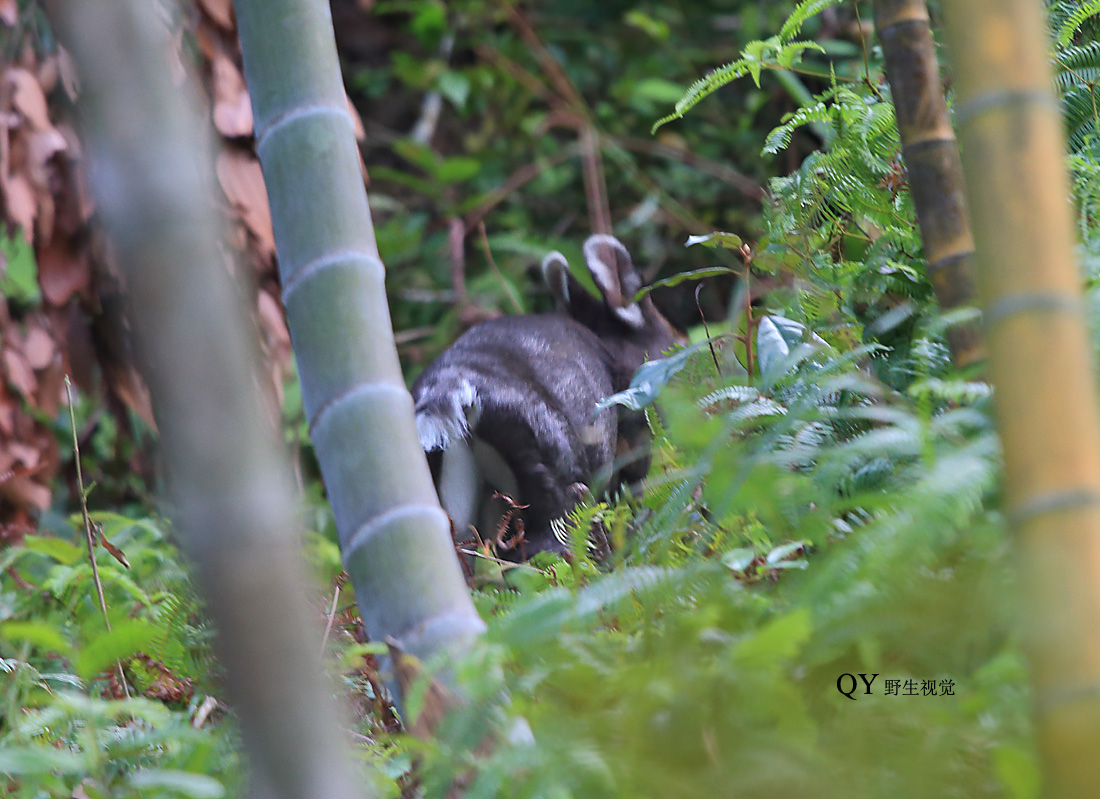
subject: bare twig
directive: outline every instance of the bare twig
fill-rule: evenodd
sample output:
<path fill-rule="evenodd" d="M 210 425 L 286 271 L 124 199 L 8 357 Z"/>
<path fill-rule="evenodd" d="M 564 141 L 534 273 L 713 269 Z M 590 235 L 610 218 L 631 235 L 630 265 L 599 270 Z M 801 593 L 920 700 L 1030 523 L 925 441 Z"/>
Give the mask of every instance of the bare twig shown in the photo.
<path fill-rule="evenodd" d="M 699 297 L 703 286 L 701 283 L 695 287 L 694 296 L 695 301 L 701 322 L 704 327 L 704 331 L 708 341 L 708 344 L 716 370 L 717 375 L 720 377 L 722 373 L 716 353 L 713 340 L 710 334 L 708 325 L 702 309 Z"/>
<path fill-rule="evenodd" d="M 323 657 L 333 625 L 341 589 L 341 587 L 338 583 L 335 588 L 331 604 L 327 615 L 325 627 L 320 650 Z"/>
<path fill-rule="evenodd" d="M 465 217 L 465 229 L 468 234 L 481 223 L 489 211 L 526 183 L 548 169 L 576 156 L 580 150 L 578 145 L 572 144 L 562 148 L 552 156 L 542 160 L 526 164 L 515 171 L 499 186 L 488 194 L 484 200 Z"/>
<path fill-rule="evenodd" d="M 624 149 L 674 161 L 697 170 L 726 183 L 757 203 L 763 200 L 764 190 L 761 184 L 728 165 L 698 155 L 685 148 L 668 145 L 661 142 L 629 137 L 607 137 L 609 142 L 616 144 Z"/>
<path fill-rule="evenodd" d="M 490 266 L 498 276 L 504 289 L 516 312 L 520 314 L 524 313 L 524 309 L 522 303 L 515 293 L 513 289 L 506 279 L 493 258 L 487 237 L 485 226 L 483 222 L 478 222 L 478 229 L 487 260 Z"/>
<path fill-rule="evenodd" d="M 95 537 L 88 512 L 82 473 L 81 461 L 70 379 L 67 374 L 64 379 L 66 389 L 72 433 L 77 482 L 85 538 L 97 597 L 107 631 L 110 632 L 111 628 L 101 580 L 95 556 Z M 117 664 L 119 679 L 127 698 L 131 697 L 120 660 Z"/>

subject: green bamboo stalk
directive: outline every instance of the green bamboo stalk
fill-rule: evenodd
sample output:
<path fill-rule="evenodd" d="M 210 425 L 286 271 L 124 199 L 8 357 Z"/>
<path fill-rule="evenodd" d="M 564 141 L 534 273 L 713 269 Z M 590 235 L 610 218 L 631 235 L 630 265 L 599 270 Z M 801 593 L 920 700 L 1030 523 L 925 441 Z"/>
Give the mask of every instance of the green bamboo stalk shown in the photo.
<path fill-rule="evenodd" d="M 290 475 L 273 425 L 265 422 L 253 340 L 217 244 L 219 236 L 211 198 L 212 165 L 189 98 L 168 76 L 168 35 L 154 5 L 143 0 L 58 3 L 52 10 L 67 44 L 78 60 L 84 89 L 80 101 L 100 213 L 108 225 L 127 287 L 130 310 L 150 387 L 182 543 L 194 563 L 218 631 L 217 650 L 225 670 L 229 697 L 239 717 L 252 768 L 252 795 L 297 799 L 321 796 L 349 799 L 368 793 L 361 774 L 354 773 L 319 655 L 316 625 L 310 623 Z"/>
<path fill-rule="evenodd" d="M 929 275 L 939 306 L 946 310 L 974 304 L 975 294 L 972 259 L 974 250 L 958 149 L 941 84 L 939 68 L 925 0 L 873 0 L 875 27 L 882 48 L 910 185 L 923 240 Z M 964 368 L 985 358 L 978 323 L 970 321 L 949 326 L 946 334 L 955 364 Z"/>
<path fill-rule="evenodd" d="M 1094 796 L 1100 781 L 1100 480 L 1100 429 L 1097 394 L 1079 275 L 1074 262 L 1074 231 L 1064 155 L 1063 126 L 1053 87 L 1041 0 L 957 0 L 943 5 L 949 49 L 956 68 L 958 99 L 956 112 L 976 244 L 978 272 L 999 429 L 1004 444 L 1007 506 L 1015 529 L 1025 601 L 1025 632 L 1035 697 L 1036 726 L 1051 797 Z"/>
<path fill-rule="evenodd" d="M 449 521 L 440 507 L 415 430 L 412 402 L 399 367 L 385 293 L 385 272 L 376 247 L 352 124 L 341 79 L 328 4 L 303 0 L 235 0 L 246 77 L 254 111 L 257 145 L 271 205 L 283 292 L 311 434 L 336 519 L 344 562 L 353 582 L 366 629 L 374 640 L 394 639 L 401 649 L 425 660 L 448 647 L 462 646 L 484 629 L 468 594 L 451 538 Z"/>

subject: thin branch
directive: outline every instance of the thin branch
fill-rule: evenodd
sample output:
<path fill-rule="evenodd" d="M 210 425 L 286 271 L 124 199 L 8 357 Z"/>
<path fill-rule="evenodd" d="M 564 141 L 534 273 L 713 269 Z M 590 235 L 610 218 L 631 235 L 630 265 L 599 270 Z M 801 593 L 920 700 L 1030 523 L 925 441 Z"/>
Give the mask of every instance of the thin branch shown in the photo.
<path fill-rule="evenodd" d="M 111 627 L 102 584 L 95 556 L 95 536 L 88 512 L 83 477 L 70 378 L 66 374 L 64 379 L 70 417 L 78 491 L 85 537 L 97 598 L 107 631 L 111 632 Z M 116 662 L 119 679 L 127 698 L 131 697 L 120 660 Z"/>

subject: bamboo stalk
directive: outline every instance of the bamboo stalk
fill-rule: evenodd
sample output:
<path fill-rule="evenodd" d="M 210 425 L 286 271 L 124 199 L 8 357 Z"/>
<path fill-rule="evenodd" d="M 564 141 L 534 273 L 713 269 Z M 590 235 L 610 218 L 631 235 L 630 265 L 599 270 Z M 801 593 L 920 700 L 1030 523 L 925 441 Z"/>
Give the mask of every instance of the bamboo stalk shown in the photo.
<path fill-rule="evenodd" d="M 311 634 L 290 475 L 273 426 L 264 419 L 254 340 L 249 339 L 238 292 L 224 266 L 210 192 L 212 164 L 186 91 L 173 84 L 167 68 L 168 36 L 157 6 L 144 0 L 87 0 L 57 4 L 51 10 L 82 71 L 80 103 L 98 209 L 107 225 L 127 284 L 129 305 L 156 414 L 180 539 L 194 563 L 218 633 L 216 647 L 248 752 L 253 795 L 281 799 L 351 799 L 371 792 L 363 774 L 354 772 L 318 651 L 318 636 Z"/>
<path fill-rule="evenodd" d="M 923 240 L 928 271 L 939 307 L 946 310 L 974 304 L 975 293 L 972 262 L 974 249 L 957 143 L 948 114 L 925 0 L 873 0 L 875 28 L 882 47 L 911 190 Z M 946 332 L 955 365 L 965 367 L 985 358 L 977 320 L 954 324 Z"/>
<path fill-rule="evenodd" d="M 399 648 L 423 660 L 464 645 L 485 628 L 470 599 L 451 537 L 449 519 L 440 507 L 414 424 L 413 406 L 398 360 L 385 292 L 385 270 L 378 253 L 360 169 L 358 151 L 341 77 L 328 4 L 301 0 L 235 0 L 244 67 L 255 119 L 256 145 L 268 190 L 285 304 L 312 438 L 335 517 L 342 553 L 368 633 L 375 641 L 394 641 Z"/>
<path fill-rule="evenodd" d="M 1008 511 L 1016 532 L 1022 582 L 1026 593 L 1024 627 L 1035 695 L 1035 720 L 1051 797 L 1093 796 L 1100 781 L 1100 485 L 1100 424 L 1097 417 L 1098 400 L 1079 277 L 1074 260 L 1074 233 L 1065 164 L 1062 122 L 1054 92 L 1040 0 L 958 0 L 943 5 L 949 47 L 957 71 L 957 117 L 977 248 L 978 277 L 996 399 L 997 422 L 1004 446 Z"/>

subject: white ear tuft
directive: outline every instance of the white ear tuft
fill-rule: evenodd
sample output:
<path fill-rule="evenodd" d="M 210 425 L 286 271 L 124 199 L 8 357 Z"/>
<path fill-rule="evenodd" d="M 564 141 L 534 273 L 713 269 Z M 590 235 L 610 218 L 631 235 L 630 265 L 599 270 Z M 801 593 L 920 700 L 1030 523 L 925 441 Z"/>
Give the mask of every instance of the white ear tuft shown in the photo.
<path fill-rule="evenodd" d="M 615 237 L 604 234 L 594 234 L 585 241 L 583 250 L 587 266 L 597 286 L 605 296 L 616 296 L 620 294 L 620 278 L 615 260 L 620 256 L 625 257 L 627 263 L 631 263 L 628 251 Z M 609 264 L 607 260 L 609 256 L 613 259 Z"/>
<path fill-rule="evenodd" d="M 544 282 L 553 294 L 567 305 L 570 301 L 569 290 L 569 269 L 567 259 L 558 251 L 552 251 L 541 261 L 541 271 Z"/>
<path fill-rule="evenodd" d="M 639 329 L 643 327 L 645 323 L 641 307 L 636 303 L 631 303 L 630 305 L 613 309 L 617 317 L 630 326 L 634 328 Z"/>

